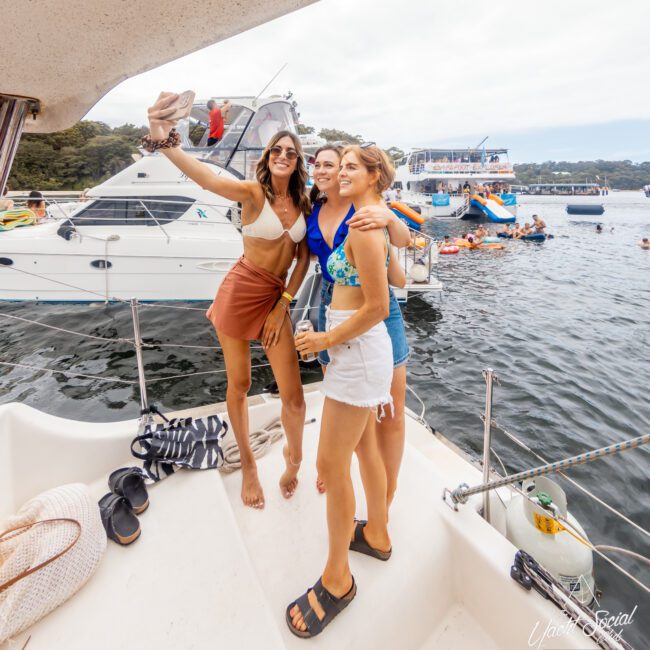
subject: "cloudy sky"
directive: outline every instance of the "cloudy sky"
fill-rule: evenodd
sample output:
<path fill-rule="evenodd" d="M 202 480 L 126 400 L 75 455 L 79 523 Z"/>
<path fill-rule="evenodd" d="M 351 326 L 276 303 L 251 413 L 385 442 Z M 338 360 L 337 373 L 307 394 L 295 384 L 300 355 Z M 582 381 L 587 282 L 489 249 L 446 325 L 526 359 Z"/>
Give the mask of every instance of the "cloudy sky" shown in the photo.
<path fill-rule="evenodd" d="M 622 0 L 604 3 L 582 0 L 548 0 L 540 2 L 506 0 L 490 3 L 479 0 L 325 0 L 122 83 L 99 102 L 86 117 L 114 125 L 145 122 L 146 109 L 161 89 L 181 91 L 191 87 L 198 97 L 257 94 L 284 63 L 289 63 L 266 93 L 293 92 L 305 125 L 340 128 L 387 147 L 445 146 L 449 145 L 472 146 L 489 135 L 488 146 L 508 146 L 515 161 L 606 159 L 650 160 L 650 4 L 645 0 Z"/>

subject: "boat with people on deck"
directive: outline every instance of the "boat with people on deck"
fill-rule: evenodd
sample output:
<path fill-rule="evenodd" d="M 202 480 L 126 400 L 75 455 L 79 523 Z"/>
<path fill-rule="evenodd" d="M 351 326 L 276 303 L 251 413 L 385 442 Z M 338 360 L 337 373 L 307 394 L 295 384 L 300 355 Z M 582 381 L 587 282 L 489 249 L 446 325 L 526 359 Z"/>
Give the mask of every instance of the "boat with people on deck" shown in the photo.
<path fill-rule="evenodd" d="M 149 154 L 145 151 L 140 159 L 103 183 L 90 189 L 81 201 L 49 199 L 47 209 L 49 217 L 34 227 L 16 228 L 1 234 L 0 250 L 7 272 L 0 275 L 0 299 L 78 302 L 136 297 L 141 300 L 211 300 L 223 277 L 243 252 L 239 206 L 202 188 L 181 173 L 161 153 Z M 208 99 L 195 101 L 188 118 L 180 121 L 178 128 L 184 150 L 207 166 L 213 173 L 236 179 L 254 179 L 257 163 L 269 138 L 279 130 L 297 131 L 296 101 L 282 96 L 212 98 L 219 106 L 229 99 L 229 119 L 222 138 L 216 145 L 208 146 Z M 423 249 L 400 252 L 407 279 L 406 287 L 397 290 L 398 298 L 404 302 L 413 293 L 440 292 L 443 286 L 437 276 L 437 250 L 430 237 L 422 235 L 428 245 Z M 302 288 L 310 296 L 319 296 L 317 270 L 312 264 L 308 281 Z M 310 152 L 319 146 L 320 138 L 310 138 L 306 143 Z M 299 294 L 295 298 L 303 304 L 307 299 Z"/>
<path fill-rule="evenodd" d="M 516 197 L 510 190 L 510 182 L 515 179 L 514 169 L 508 158 L 508 150 L 501 148 L 483 148 L 479 146 L 472 148 L 431 148 L 415 149 L 398 161 L 395 186 L 401 189 L 403 201 L 419 206 L 424 217 L 472 219 L 485 219 L 496 222 L 514 221 L 517 206 Z"/>
<path fill-rule="evenodd" d="M 102 346 L 125 346 L 137 377 L 98 377 L 103 381 L 131 385 L 139 394 L 141 417 L 110 423 L 88 422 L 54 416 L 20 403 L 0 404 L 0 521 L 24 522 L 47 506 L 53 520 L 0 526 L 6 555 L 0 555 L 0 644 L 32 650 L 79 650 L 89 648 L 298 648 L 306 645 L 287 628 L 284 608 L 326 556 L 325 501 L 315 490 L 315 457 L 324 398 L 317 383 L 304 386 L 306 404 L 303 467 L 297 491 L 290 500 L 269 487 L 264 511 L 245 507 L 240 498 L 239 461 L 224 403 L 198 405 L 186 411 L 162 414 L 148 399 L 147 387 L 158 381 L 175 381 L 174 375 L 146 376 L 144 356 L 153 332 L 140 331 L 139 299 L 116 296 L 104 289 L 98 293 L 132 309 L 133 338 L 101 337 L 87 331 L 61 332 L 101 340 Z M 592 573 L 595 549 L 567 507 L 566 494 L 544 475 L 648 443 L 648 435 L 559 461 L 507 476 L 493 469 L 491 451 L 493 370 L 485 369 L 484 460 L 478 464 L 426 423 L 424 411 L 406 410 L 406 444 L 399 488 L 390 518 L 394 551 L 388 563 L 360 553 L 350 557 L 359 589 L 353 605 L 314 642 L 323 648 L 514 650 L 536 643 L 539 648 L 630 650 L 629 644 L 591 608 L 599 596 Z M 300 0 L 281 0 L 261 5 L 250 0 L 219 4 L 218 28 L 204 18 L 216 9 L 213 1 L 197 0 L 183 8 L 183 21 L 152 21 L 149 6 L 112 7 L 100 2 L 86 3 L 83 15 L 42 11 L 32 3 L 17 4 L 12 11 L 13 34 L 52 33 L 32 59 L 15 46 L 6 68 L 17 73 L 0 81 L 0 192 L 4 186 L 23 127 L 45 132 L 70 126 L 117 82 L 310 3 Z M 267 393 L 248 397 L 248 413 L 261 481 L 271 487 L 284 467 L 279 399 Z M 148 477 L 146 501 L 139 501 L 137 527 L 120 545 L 107 541 L 96 502 L 102 496 L 129 510 L 125 464 Z M 245 176 L 250 161 L 244 149 L 214 151 L 214 172 Z M 200 460 L 189 469 L 152 474 L 152 463 L 189 446 Z M 54 235 L 66 242 L 93 238 L 87 231 L 67 239 L 57 229 L 80 230 L 73 217 L 53 223 Z M 173 227 L 182 215 L 156 225 L 143 225 L 149 215 L 138 196 L 140 226 L 156 232 Z M 68 58 L 100 62 L 86 72 L 70 65 Z M 173 15 L 177 7 L 168 0 L 158 0 L 159 15 Z M 157 443 L 174 430 L 178 444 L 164 451 Z M 106 247 L 118 242 L 99 237 L 98 260 L 107 260 Z M 160 160 L 151 155 L 139 169 L 158 173 Z M 106 197 L 97 195 L 79 213 L 97 201 L 117 201 L 124 186 Z M 232 226 L 232 219 L 214 209 L 214 226 Z M 47 232 L 47 223 L 2 234 L 3 239 L 17 232 Z M 68 378 L 76 374 L 56 366 L 38 369 Z M 145 189 L 155 200 L 169 183 Z M 1 263 L 0 278 L 11 276 L 11 264 Z M 361 481 L 355 464 L 352 478 L 359 494 Z M 31 320 L 33 328 L 50 327 L 44 320 Z M 142 48 L 142 33 L 157 46 Z M 191 340 L 175 342 L 178 348 L 194 347 Z M 197 469 L 209 455 L 212 469 Z M 359 498 L 358 514 L 364 514 L 365 500 Z M 185 188 L 185 181 L 177 174 L 174 183 Z M 43 277 L 60 268 L 38 270 Z M 278 100 L 280 114 L 286 116 L 284 103 Z M 120 494 L 105 495 L 108 486 Z"/>

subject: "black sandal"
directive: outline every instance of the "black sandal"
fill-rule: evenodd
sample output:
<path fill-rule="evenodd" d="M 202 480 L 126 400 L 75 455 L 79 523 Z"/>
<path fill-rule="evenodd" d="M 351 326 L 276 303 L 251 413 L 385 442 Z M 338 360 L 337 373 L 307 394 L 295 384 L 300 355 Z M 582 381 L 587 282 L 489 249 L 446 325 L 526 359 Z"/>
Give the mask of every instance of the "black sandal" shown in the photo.
<path fill-rule="evenodd" d="M 120 545 L 127 545 L 132 543 L 140 536 L 141 532 L 139 521 L 135 515 L 128 499 L 123 496 L 119 496 L 111 492 L 102 497 L 99 503 L 101 518 L 108 537 Z"/>
<path fill-rule="evenodd" d="M 136 514 L 140 514 L 148 508 L 149 504 L 149 499 L 142 472 L 139 467 L 128 467 L 119 469 L 111 473 L 108 480 L 109 489 L 116 494 L 127 498 Z"/>
<path fill-rule="evenodd" d="M 356 595 L 357 587 L 353 576 L 351 589 L 344 596 L 337 598 L 324 588 L 321 577 L 314 586 L 289 605 L 286 610 L 286 621 L 292 633 L 301 638 L 310 638 L 320 634 L 325 627 L 344 609 L 349 605 Z M 290 612 L 297 604 L 307 629 L 303 631 L 294 627 Z M 325 613 L 324 619 L 320 620 L 310 604 L 308 597 L 309 591 L 313 591 L 321 607 Z"/>
<path fill-rule="evenodd" d="M 354 536 L 354 538 L 349 547 L 350 550 L 362 553 L 383 561 L 387 561 L 392 556 L 392 548 L 387 551 L 383 551 L 373 548 L 366 541 L 363 530 L 368 521 L 360 520 L 356 522 Z"/>

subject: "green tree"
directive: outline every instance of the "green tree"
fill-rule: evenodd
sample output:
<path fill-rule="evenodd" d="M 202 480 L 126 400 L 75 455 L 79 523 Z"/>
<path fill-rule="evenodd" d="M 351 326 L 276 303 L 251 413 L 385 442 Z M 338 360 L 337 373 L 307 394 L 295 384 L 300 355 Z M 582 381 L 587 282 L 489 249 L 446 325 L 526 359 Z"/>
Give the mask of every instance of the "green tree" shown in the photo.
<path fill-rule="evenodd" d="M 385 150 L 386 154 L 394 161 L 399 160 L 405 156 L 405 152 L 401 149 L 395 146 L 391 146 L 389 149 Z"/>
<path fill-rule="evenodd" d="M 307 135 L 312 134 L 315 132 L 315 128 L 310 126 L 308 126 L 301 124 L 297 124 L 297 131 L 299 135 Z"/>
<path fill-rule="evenodd" d="M 332 129 L 322 128 L 318 134 L 319 136 L 323 138 L 328 142 L 344 142 L 352 144 L 360 144 L 364 142 L 364 138 L 360 135 L 352 135 L 344 131 L 336 129 Z"/>

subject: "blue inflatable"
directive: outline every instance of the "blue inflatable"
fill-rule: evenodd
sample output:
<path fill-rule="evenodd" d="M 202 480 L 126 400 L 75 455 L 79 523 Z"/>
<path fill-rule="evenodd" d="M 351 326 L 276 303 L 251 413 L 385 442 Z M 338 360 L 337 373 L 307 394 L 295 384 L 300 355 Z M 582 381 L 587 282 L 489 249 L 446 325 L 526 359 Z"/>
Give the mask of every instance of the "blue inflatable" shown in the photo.
<path fill-rule="evenodd" d="M 522 240 L 531 241 L 544 241 L 546 238 L 546 234 L 542 233 L 533 233 L 535 234 L 525 235 L 521 237 Z"/>
<path fill-rule="evenodd" d="M 499 232 L 501 233 L 497 233 L 497 237 L 499 238 L 512 239 L 512 234 L 503 232 Z"/>

